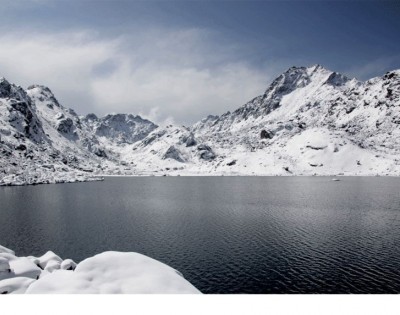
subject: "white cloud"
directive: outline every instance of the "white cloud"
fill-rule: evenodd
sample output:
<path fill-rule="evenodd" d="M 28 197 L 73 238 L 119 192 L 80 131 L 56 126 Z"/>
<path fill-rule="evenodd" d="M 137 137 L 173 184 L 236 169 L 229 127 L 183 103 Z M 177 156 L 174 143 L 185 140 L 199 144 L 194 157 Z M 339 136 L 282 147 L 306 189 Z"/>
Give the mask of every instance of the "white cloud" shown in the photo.
<path fill-rule="evenodd" d="M 5 76 L 12 82 L 26 86 L 33 83 L 48 85 L 64 105 L 73 108 L 79 113 L 83 114 L 92 111 L 100 115 L 109 112 L 127 112 L 136 114 L 140 113 L 158 122 L 168 122 L 191 123 L 209 114 L 217 114 L 234 109 L 261 93 L 270 79 L 263 69 L 257 69 L 237 58 L 239 48 L 227 43 L 220 43 L 218 35 L 205 30 L 192 29 L 188 30 L 150 30 L 141 34 L 125 35 L 115 39 L 100 38 L 97 34 L 89 32 L 54 34 L 10 34 L 0 36 L 0 76 Z"/>

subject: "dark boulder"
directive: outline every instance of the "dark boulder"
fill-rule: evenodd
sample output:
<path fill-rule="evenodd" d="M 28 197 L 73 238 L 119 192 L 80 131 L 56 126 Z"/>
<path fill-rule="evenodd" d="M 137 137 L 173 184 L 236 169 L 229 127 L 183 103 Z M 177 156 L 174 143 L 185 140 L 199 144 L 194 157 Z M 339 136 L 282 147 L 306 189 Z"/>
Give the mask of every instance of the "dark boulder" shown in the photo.
<path fill-rule="evenodd" d="M 26 150 L 26 146 L 23 144 L 18 145 L 16 148 L 15 146 L 15 150 L 22 151 Z"/>
<path fill-rule="evenodd" d="M 261 139 L 272 139 L 273 137 L 273 133 L 270 131 L 265 130 L 263 129 L 260 134 Z"/>
<path fill-rule="evenodd" d="M 73 127 L 73 122 L 71 118 L 68 118 L 60 120 L 58 124 L 57 129 L 60 133 L 67 134 L 71 132 Z"/>
<path fill-rule="evenodd" d="M 202 144 L 200 144 L 197 148 L 199 152 L 199 155 L 200 159 L 207 160 L 205 161 L 213 160 L 216 156 L 212 149 L 208 145 Z"/>
<path fill-rule="evenodd" d="M 98 148 L 94 148 L 93 152 L 96 156 L 104 158 L 107 158 L 107 156 L 106 152 L 102 149 Z"/>
<path fill-rule="evenodd" d="M 170 146 L 163 156 L 162 159 L 173 159 L 179 162 L 185 162 L 183 157 L 181 153 L 174 145 Z"/>
<path fill-rule="evenodd" d="M 228 166 L 232 166 L 236 164 L 237 160 L 232 160 L 232 161 L 227 163 Z"/>
<path fill-rule="evenodd" d="M 197 143 L 196 139 L 195 139 L 193 134 L 191 133 L 187 138 L 185 142 L 186 143 L 186 147 L 188 147 L 195 146 Z"/>

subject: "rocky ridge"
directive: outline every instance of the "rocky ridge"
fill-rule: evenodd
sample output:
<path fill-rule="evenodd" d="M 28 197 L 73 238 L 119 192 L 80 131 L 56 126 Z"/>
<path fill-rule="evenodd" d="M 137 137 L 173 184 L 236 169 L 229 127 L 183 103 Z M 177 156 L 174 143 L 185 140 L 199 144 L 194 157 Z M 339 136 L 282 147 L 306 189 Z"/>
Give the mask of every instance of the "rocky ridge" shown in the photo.
<path fill-rule="evenodd" d="M 400 70 L 390 71 L 383 76 L 362 82 L 328 70 L 319 65 L 308 67 L 292 67 L 273 81 L 264 93 L 235 110 L 219 116 L 209 116 L 190 127 L 170 125 L 162 128 L 143 118 L 129 114 L 111 114 L 100 118 L 93 114 L 78 116 L 73 110 L 62 107 L 48 87 L 32 85 L 26 90 L 0 78 L 0 184 L 25 184 L 61 182 L 83 180 L 105 175 L 399 175 L 400 167 Z"/>

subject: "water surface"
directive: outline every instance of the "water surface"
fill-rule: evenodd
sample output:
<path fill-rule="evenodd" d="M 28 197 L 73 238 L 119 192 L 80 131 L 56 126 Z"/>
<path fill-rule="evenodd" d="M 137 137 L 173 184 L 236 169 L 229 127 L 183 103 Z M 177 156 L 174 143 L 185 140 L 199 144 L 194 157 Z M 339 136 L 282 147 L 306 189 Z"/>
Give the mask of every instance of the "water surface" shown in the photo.
<path fill-rule="evenodd" d="M 103 182 L 97 182 L 17 187 L 0 187 L 0 244 L 15 250 L 18 255 L 41 255 L 50 249 L 63 257 L 79 261 L 100 252 L 110 250 L 139 252 L 164 262 L 181 271 L 187 279 L 204 293 L 400 293 L 400 178 L 366 177 L 346 177 L 337 183 L 326 177 L 132 177 L 127 178 L 108 178 Z"/>

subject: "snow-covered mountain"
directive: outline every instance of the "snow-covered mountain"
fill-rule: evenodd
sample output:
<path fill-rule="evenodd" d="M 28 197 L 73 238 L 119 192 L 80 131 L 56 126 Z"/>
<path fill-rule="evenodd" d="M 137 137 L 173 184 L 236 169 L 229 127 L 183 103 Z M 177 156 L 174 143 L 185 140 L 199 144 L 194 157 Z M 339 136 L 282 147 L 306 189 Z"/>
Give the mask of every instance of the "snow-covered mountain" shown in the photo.
<path fill-rule="evenodd" d="M 358 175 L 399 175 L 400 171 L 400 70 L 388 72 L 384 76 L 361 82 L 328 70 L 319 65 L 309 67 L 292 67 L 273 81 L 264 93 L 232 112 L 228 112 L 220 116 L 209 116 L 190 127 L 172 125 L 162 128 L 138 116 L 119 114 L 98 118 L 94 113 L 81 118 L 72 110 L 62 107 L 48 88 L 41 86 L 31 86 L 26 91 L 1 78 L 0 85 L 0 183 L 32 183 L 54 178 L 86 178 L 88 174 L 169 175 Z"/>
<path fill-rule="evenodd" d="M 117 150 L 144 138 L 153 130 L 157 128 L 155 124 L 138 116 L 124 114 L 108 115 L 99 119 L 93 114 L 82 117 L 78 116 L 72 109 L 68 109 L 59 104 L 57 100 L 49 88 L 37 85 L 32 85 L 25 90 L 1 78 L 0 86 L 0 184 L 30 184 L 46 182 L 65 182 L 87 180 L 95 174 L 107 174 L 109 166 L 113 169 L 118 168 L 121 158 Z"/>

